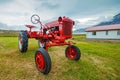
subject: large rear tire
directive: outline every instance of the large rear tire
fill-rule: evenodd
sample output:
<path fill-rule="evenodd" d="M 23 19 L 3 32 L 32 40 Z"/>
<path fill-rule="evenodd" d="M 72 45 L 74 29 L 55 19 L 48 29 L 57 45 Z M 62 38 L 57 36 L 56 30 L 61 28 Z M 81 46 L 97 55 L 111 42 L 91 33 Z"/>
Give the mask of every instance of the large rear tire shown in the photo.
<path fill-rule="evenodd" d="M 51 60 L 49 55 L 47 51 L 43 48 L 40 48 L 36 51 L 35 56 L 35 60 L 36 66 L 38 70 L 39 71 L 44 74 L 48 74 L 50 72 L 51 68 Z"/>
<path fill-rule="evenodd" d="M 24 31 L 20 31 L 19 34 L 18 39 L 18 43 L 19 51 L 22 52 L 22 53 L 27 51 L 28 45 L 28 37 L 26 32 Z"/>
<path fill-rule="evenodd" d="M 81 52 L 80 52 L 79 48 L 73 45 L 69 46 L 68 46 L 65 51 L 65 54 L 68 59 L 75 60 L 75 61 L 79 60 L 81 56 Z"/>

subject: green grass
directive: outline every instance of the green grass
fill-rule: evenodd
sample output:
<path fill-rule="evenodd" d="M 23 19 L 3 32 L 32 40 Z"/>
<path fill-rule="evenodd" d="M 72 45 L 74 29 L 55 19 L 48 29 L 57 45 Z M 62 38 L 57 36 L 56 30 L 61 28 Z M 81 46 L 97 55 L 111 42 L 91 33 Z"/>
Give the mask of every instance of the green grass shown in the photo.
<path fill-rule="evenodd" d="M 0 80 L 120 80 L 120 76 L 119 78 L 120 72 L 120 44 L 115 44 L 107 42 L 96 42 L 83 40 L 85 36 L 83 36 L 75 35 L 73 40 L 80 49 L 82 54 L 81 57 L 82 58 L 78 61 L 73 61 L 69 60 L 66 58 L 64 53 L 66 46 L 60 47 L 53 47 L 49 48 L 49 53 L 52 60 L 52 67 L 51 72 L 47 75 L 43 75 L 43 74 L 38 72 L 35 65 L 34 60 L 34 56 L 35 52 L 38 47 L 37 42 L 35 39 L 31 39 L 29 40 L 29 44 L 28 51 L 25 53 L 20 53 L 18 49 L 18 41 L 17 37 L 0 37 Z"/>

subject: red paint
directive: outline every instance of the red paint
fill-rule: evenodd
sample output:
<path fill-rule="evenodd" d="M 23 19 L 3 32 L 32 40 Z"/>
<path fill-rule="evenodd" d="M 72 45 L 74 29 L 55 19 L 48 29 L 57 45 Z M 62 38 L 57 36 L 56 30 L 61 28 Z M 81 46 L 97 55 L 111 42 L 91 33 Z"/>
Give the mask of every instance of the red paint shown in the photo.
<path fill-rule="evenodd" d="M 38 55 L 37 53 L 35 59 L 36 57 L 36 63 L 39 69 L 42 71 L 45 69 L 45 63 L 43 55 L 39 52 Z"/>
<path fill-rule="evenodd" d="M 31 29 L 29 31 L 26 31 L 28 36 L 28 38 L 35 38 L 42 42 L 43 42 L 47 43 L 45 44 L 46 46 L 46 50 L 48 50 L 48 47 L 55 46 L 68 45 L 72 44 L 71 43 L 64 41 L 67 39 L 72 38 L 72 30 L 74 23 L 74 21 L 66 17 L 59 17 L 58 20 L 52 21 L 48 23 L 47 22 L 44 26 L 41 22 L 42 21 L 38 21 L 40 24 L 40 31 L 31 31 L 32 28 L 34 28 L 37 26 L 29 25 L 25 25 L 29 28 Z M 45 42 L 46 41 L 48 42 Z"/>
<path fill-rule="evenodd" d="M 76 58 L 77 54 L 77 53 L 74 48 L 70 47 L 69 47 L 66 53 L 67 53 L 67 54 L 69 58 L 70 59 L 74 60 Z"/>

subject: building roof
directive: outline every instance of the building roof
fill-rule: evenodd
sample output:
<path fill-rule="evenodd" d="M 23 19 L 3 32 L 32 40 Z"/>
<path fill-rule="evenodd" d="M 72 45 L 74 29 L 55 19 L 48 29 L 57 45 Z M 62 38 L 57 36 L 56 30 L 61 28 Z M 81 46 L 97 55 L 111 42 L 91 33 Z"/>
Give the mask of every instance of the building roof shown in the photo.
<path fill-rule="evenodd" d="M 108 25 L 100 26 L 88 27 L 86 30 L 86 32 L 98 31 L 102 31 L 115 30 L 120 30 L 120 24 L 114 24 L 112 25 Z"/>

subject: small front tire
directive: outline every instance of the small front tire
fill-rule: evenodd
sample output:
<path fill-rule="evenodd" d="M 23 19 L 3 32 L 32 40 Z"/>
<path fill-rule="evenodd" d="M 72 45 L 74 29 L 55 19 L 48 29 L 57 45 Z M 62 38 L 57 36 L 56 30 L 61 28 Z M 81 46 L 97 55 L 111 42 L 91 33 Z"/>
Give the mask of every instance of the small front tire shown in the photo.
<path fill-rule="evenodd" d="M 48 74 L 50 72 L 51 68 L 51 60 L 49 55 L 47 51 L 43 48 L 40 48 L 36 51 L 35 56 L 35 60 L 36 66 L 38 70 L 39 71 L 44 74 Z"/>
<path fill-rule="evenodd" d="M 65 54 L 68 59 L 75 60 L 75 61 L 79 60 L 81 56 L 81 52 L 80 52 L 79 48 L 73 45 L 69 46 L 68 46 L 65 51 Z"/>

